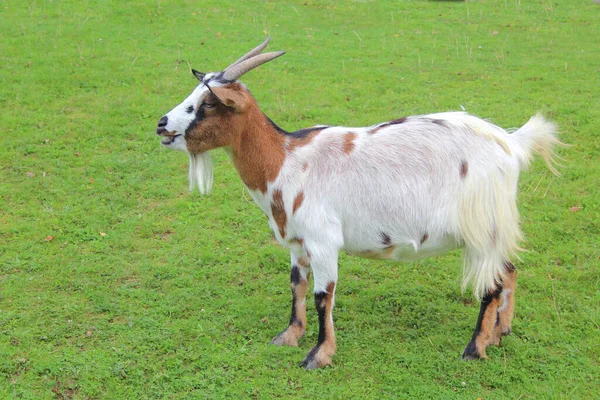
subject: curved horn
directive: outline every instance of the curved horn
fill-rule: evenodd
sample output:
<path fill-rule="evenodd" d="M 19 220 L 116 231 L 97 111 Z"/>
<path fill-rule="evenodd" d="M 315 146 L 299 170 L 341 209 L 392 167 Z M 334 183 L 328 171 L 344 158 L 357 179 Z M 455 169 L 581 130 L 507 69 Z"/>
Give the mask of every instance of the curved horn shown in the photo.
<path fill-rule="evenodd" d="M 280 51 L 276 52 L 273 52 L 262 54 L 257 55 L 251 58 L 247 59 L 243 61 L 238 64 L 232 66 L 223 72 L 223 78 L 227 80 L 232 81 L 236 80 L 243 75 L 253 69 L 284 54 L 284 51 Z"/>
<path fill-rule="evenodd" d="M 243 56 L 238 59 L 223 70 L 223 72 L 246 60 L 255 56 L 261 53 L 267 46 L 269 42 L 271 37 L 269 36 L 268 36 L 263 43 L 253 49 Z"/>

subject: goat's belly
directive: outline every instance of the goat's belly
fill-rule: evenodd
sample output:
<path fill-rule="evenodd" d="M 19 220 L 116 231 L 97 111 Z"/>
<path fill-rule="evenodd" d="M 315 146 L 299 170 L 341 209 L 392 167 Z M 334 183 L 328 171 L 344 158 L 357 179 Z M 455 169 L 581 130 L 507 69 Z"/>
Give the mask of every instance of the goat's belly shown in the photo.
<path fill-rule="evenodd" d="M 364 258 L 393 260 L 412 261 L 439 255 L 460 247 L 454 238 L 450 236 L 444 236 L 439 238 L 431 239 L 428 238 L 421 243 L 418 241 L 408 241 L 396 244 L 391 244 L 385 247 L 371 248 L 366 248 L 355 245 L 349 244 L 345 246 L 346 253 Z"/>

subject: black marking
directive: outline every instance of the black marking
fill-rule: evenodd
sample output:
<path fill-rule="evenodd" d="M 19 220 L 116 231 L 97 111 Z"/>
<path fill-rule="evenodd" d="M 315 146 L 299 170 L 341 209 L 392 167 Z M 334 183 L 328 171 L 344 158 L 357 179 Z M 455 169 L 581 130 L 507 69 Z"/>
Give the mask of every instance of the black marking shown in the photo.
<path fill-rule="evenodd" d="M 382 123 L 383 124 L 380 124 L 373 129 L 372 128 L 371 133 L 375 133 L 377 131 L 381 129 L 392 125 L 401 124 L 407 121 L 407 118 L 405 117 L 398 119 Z"/>
<path fill-rule="evenodd" d="M 299 268 L 297 266 L 293 266 L 291 270 L 291 274 L 290 279 L 292 285 L 296 285 L 300 284 L 301 280 L 301 277 Z"/>
<path fill-rule="evenodd" d="M 204 109 L 201 105 L 196 112 L 196 114 L 195 118 L 188 126 L 185 131 L 185 137 L 187 138 L 190 132 L 196 128 L 198 124 L 202 122 L 205 118 L 205 114 Z"/>
<path fill-rule="evenodd" d="M 190 114 L 194 111 L 194 106 L 190 105 L 186 110 L 187 113 Z"/>
<path fill-rule="evenodd" d="M 511 273 L 515 271 L 516 269 L 516 267 L 511 262 L 507 261 L 504 264 L 506 270 Z"/>
<path fill-rule="evenodd" d="M 449 128 L 447 121 L 439 119 L 431 119 L 430 121 L 433 123 L 446 128 Z"/>
<path fill-rule="evenodd" d="M 390 246 L 392 242 L 390 236 L 384 232 L 381 233 L 381 238 L 382 244 L 386 246 Z"/>
<path fill-rule="evenodd" d="M 326 315 L 326 299 L 330 294 L 327 292 L 321 292 L 319 293 L 315 293 L 314 296 L 315 303 L 318 314 L 319 329 L 319 333 L 316 348 L 320 345 L 325 341 L 326 335 L 326 323 L 325 319 Z"/>
<path fill-rule="evenodd" d="M 290 280 L 292 288 L 292 307 L 290 321 L 290 325 L 299 326 L 297 327 L 303 328 L 303 323 L 297 318 L 296 307 L 297 309 L 298 300 L 296 290 L 296 286 L 301 283 L 302 279 L 299 268 L 297 266 L 293 266 L 291 271 Z"/>
<path fill-rule="evenodd" d="M 287 136 L 297 139 L 301 139 L 307 136 L 312 132 L 322 130 L 328 128 L 328 126 L 320 126 L 305 128 L 292 132 L 288 132 L 281 128 L 273 121 L 269 118 L 265 116 L 274 129 L 275 129 L 280 133 Z"/>

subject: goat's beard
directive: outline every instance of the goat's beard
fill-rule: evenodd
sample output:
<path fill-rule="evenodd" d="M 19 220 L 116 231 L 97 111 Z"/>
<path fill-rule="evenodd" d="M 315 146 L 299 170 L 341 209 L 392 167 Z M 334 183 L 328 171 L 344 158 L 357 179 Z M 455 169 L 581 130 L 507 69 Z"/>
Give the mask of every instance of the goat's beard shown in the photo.
<path fill-rule="evenodd" d="M 213 181 L 213 167 L 210 154 L 207 152 L 203 152 L 195 154 L 189 153 L 189 171 L 188 175 L 189 183 L 189 190 L 192 191 L 197 186 L 199 191 L 202 195 L 207 195 L 211 192 Z"/>

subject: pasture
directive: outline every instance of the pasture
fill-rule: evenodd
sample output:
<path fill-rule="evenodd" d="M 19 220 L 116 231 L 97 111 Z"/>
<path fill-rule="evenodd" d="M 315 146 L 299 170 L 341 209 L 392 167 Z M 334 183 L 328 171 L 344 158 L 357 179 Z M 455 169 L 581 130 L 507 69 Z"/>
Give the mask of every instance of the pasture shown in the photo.
<path fill-rule="evenodd" d="M 600 4 L 592 0 L 372 1 L 87 1 L 6 1 L 0 3 L 0 108 L 3 132 L 0 148 L 0 399 L 358 398 L 575 399 L 595 398 L 600 390 Z M 506 128 L 521 126 L 539 110 L 560 126 L 561 139 L 572 146 L 558 150 L 563 158 L 560 178 L 551 174 L 539 158 L 520 177 L 519 203 L 526 250 L 517 261 L 518 283 L 513 333 L 486 351 L 490 359 L 466 362 L 458 358 L 472 333 L 480 306 L 469 292 L 460 292 L 462 261 L 460 251 L 414 263 L 392 263 L 341 256 L 334 314 L 338 348 L 331 367 L 308 372 L 298 366 L 318 335 L 317 315 L 309 295 L 307 333 L 297 348 L 274 347 L 268 343 L 290 321 L 289 253 L 275 242 L 262 212 L 255 206 L 223 150 L 214 152 L 215 182 L 211 197 L 188 192 L 186 155 L 161 148 L 155 130 L 158 119 L 189 95 L 197 83 L 189 67 L 205 72 L 218 71 L 271 34 L 270 51 L 285 50 L 287 54 L 242 77 L 264 112 L 284 129 L 293 130 L 317 124 L 364 126 L 409 115 L 464 109 Z"/>

